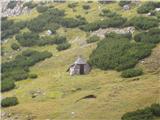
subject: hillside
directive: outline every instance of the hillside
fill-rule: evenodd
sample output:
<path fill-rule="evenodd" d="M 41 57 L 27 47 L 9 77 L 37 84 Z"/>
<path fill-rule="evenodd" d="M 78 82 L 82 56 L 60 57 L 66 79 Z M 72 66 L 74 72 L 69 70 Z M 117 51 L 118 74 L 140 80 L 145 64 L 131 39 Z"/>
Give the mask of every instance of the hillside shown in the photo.
<path fill-rule="evenodd" d="M 2 98 L 9 97 L 16 97 L 20 103 L 14 106 L 2 108 L 2 119 L 11 120 L 11 119 L 26 120 L 85 120 L 121 120 L 121 117 L 127 112 L 133 111 L 147 107 L 155 103 L 160 103 L 160 89 L 159 82 L 160 66 L 159 61 L 160 57 L 159 22 L 159 11 L 156 15 L 150 16 L 146 16 L 146 13 L 137 13 L 138 6 L 145 4 L 145 2 L 131 3 L 130 10 L 125 10 L 120 6 L 118 2 L 114 2 L 103 4 L 95 1 L 89 2 L 83 2 L 77 1 L 75 7 L 68 7 L 69 4 L 72 4 L 76 2 L 66 2 L 62 3 L 52 2 L 42 4 L 42 6 L 49 6 L 48 12 L 52 8 L 56 11 L 52 17 L 50 24 L 46 22 L 47 18 L 43 12 L 41 13 L 37 11 L 37 6 L 32 8 L 30 13 L 7 17 L 7 20 L 12 20 L 15 22 L 20 22 L 24 21 L 28 24 L 32 24 L 28 27 L 24 26 L 17 32 L 8 38 L 4 38 L 2 45 L 2 63 L 15 60 L 16 56 L 23 54 L 27 50 L 39 52 L 38 57 L 41 57 L 41 52 L 46 51 L 52 54 L 52 56 L 45 56 L 35 61 L 35 64 L 28 66 L 29 72 L 24 70 L 24 68 L 8 68 L 5 72 L 10 70 L 11 74 L 6 75 L 3 80 L 9 80 L 11 76 L 15 77 L 13 71 L 24 71 L 24 74 L 36 74 L 37 78 L 34 79 L 29 77 L 23 80 L 19 79 L 15 80 L 15 87 L 11 90 L 2 92 Z M 70 76 L 68 72 L 66 72 L 68 68 L 80 55 L 87 60 L 91 62 L 91 55 L 95 49 L 97 50 L 98 45 L 107 39 L 107 35 L 112 32 L 121 33 L 127 33 L 129 30 L 132 34 L 132 37 L 127 45 L 131 43 L 137 43 L 133 36 L 144 31 L 150 34 L 148 31 L 153 28 L 158 28 L 156 36 L 150 36 L 157 42 L 153 42 L 154 46 L 150 48 L 151 52 L 152 53 L 142 59 L 138 59 L 134 68 L 140 68 L 144 71 L 142 75 L 129 78 L 123 78 L 121 75 L 122 71 L 117 71 L 115 68 L 102 70 L 98 65 L 96 66 L 93 62 L 91 73 L 84 75 L 78 75 Z M 66 41 L 59 44 L 69 44 L 71 45 L 62 51 L 57 50 L 58 43 L 54 42 L 53 44 L 49 43 L 39 43 L 34 38 L 30 44 L 21 40 L 26 38 L 24 32 L 36 32 L 36 35 L 30 34 L 28 36 L 28 41 L 31 35 L 36 38 L 50 36 L 52 41 L 56 36 L 58 40 L 62 36 L 66 37 Z M 137 17 L 147 17 L 149 21 L 154 21 L 153 26 L 147 28 L 150 22 L 147 23 L 141 27 L 135 25 L 140 23 L 132 23 L 132 19 Z M 111 17 L 100 15 L 103 9 L 111 10 L 112 14 L 118 16 L 119 18 L 112 19 Z M 98 41 L 91 43 L 86 43 L 92 34 L 99 36 Z M 108 26 L 111 24 L 104 21 L 115 21 L 119 23 L 116 19 L 121 20 L 119 26 Z M 43 23 L 46 28 L 42 29 L 42 27 L 33 28 L 34 27 L 37 21 Z M 88 30 L 90 27 L 90 23 L 97 24 L 101 27 L 92 30 Z M 21 47 L 14 51 L 11 47 L 14 42 Z M 65 22 L 60 21 L 61 17 L 56 21 L 55 21 L 57 13 L 62 15 L 62 20 L 66 20 Z M 79 21 L 74 27 L 74 22 L 64 18 L 73 18 Z M 93 95 L 97 98 L 85 99 L 80 99 L 89 95 Z M 47 30 L 53 28 L 53 35 L 48 35 Z M 34 19 L 39 18 L 36 22 L 28 23 Z M 160 120 L 160 117 L 154 117 L 153 120 Z M 152 44 L 152 42 L 145 40 L 146 44 Z M 84 5 L 87 5 L 91 8 L 84 9 Z M 125 17 L 127 21 L 131 20 L 131 23 L 125 23 Z M 65 12 L 64 17 L 62 12 L 57 10 L 64 10 Z M 35 2 L 35 4 L 40 4 L 40 2 Z M 41 22 L 41 18 L 46 19 Z M 104 22 L 99 25 L 99 21 Z M 40 31 L 34 31 L 36 28 Z M 25 58 L 23 59 L 27 61 L 29 59 Z M 44 14 L 44 16 L 37 17 Z M 81 17 L 77 18 L 80 14 Z M 69 23 L 66 25 L 66 21 Z M 20 58 L 19 62 L 22 62 Z M 140 20 L 138 19 L 133 22 Z M 38 34 L 39 37 L 35 36 Z"/>

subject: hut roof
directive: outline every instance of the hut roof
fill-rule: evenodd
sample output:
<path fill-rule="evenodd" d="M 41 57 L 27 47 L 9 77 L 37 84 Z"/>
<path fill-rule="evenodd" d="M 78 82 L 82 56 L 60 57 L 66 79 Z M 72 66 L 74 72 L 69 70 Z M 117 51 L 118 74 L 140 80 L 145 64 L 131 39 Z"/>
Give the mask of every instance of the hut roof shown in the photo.
<path fill-rule="evenodd" d="M 75 62 L 75 64 L 86 64 L 86 62 L 83 58 L 79 57 L 78 58 Z"/>

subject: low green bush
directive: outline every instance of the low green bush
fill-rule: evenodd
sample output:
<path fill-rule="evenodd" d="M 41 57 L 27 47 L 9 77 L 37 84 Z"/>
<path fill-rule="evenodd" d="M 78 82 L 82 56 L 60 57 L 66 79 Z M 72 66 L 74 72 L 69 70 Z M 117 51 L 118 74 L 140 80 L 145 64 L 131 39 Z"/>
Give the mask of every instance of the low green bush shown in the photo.
<path fill-rule="evenodd" d="M 145 109 L 133 111 L 134 112 L 128 112 L 124 114 L 121 118 L 121 120 L 153 120 L 153 116 L 154 117 L 151 110 L 149 108 L 145 108 Z"/>
<path fill-rule="evenodd" d="M 66 37 L 57 35 L 54 37 L 54 43 L 57 44 L 61 44 L 66 42 Z"/>
<path fill-rule="evenodd" d="M 116 16 L 112 17 L 110 19 L 104 20 L 100 22 L 99 23 L 100 28 L 104 28 L 113 27 L 120 27 L 124 25 L 127 20 L 127 19 L 120 16 Z"/>
<path fill-rule="evenodd" d="M 133 69 L 128 69 L 123 71 L 121 75 L 122 77 L 127 78 L 138 76 L 143 74 L 143 73 L 142 69 L 136 68 L 131 68 Z"/>
<path fill-rule="evenodd" d="M 89 23 L 85 25 L 79 27 L 80 29 L 86 31 L 86 32 L 98 30 L 100 27 L 99 23 L 97 22 L 92 22 L 94 23 Z"/>
<path fill-rule="evenodd" d="M 43 18 L 37 17 L 35 18 L 30 20 L 27 25 L 28 29 L 33 32 L 40 32 L 44 31 L 44 28 L 46 24 L 47 20 L 46 19 L 48 18 Z"/>
<path fill-rule="evenodd" d="M 115 16 L 113 17 L 109 18 L 111 19 L 105 19 L 101 21 L 97 21 L 90 23 L 86 23 L 86 24 L 79 27 L 81 29 L 88 32 L 90 31 L 94 31 L 99 29 L 100 28 L 116 27 L 120 27 L 124 25 L 126 23 L 127 19 L 120 16 Z"/>
<path fill-rule="evenodd" d="M 160 117 L 160 104 L 152 104 L 150 108 L 154 116 Z"/>
<path fill-rule="evenodd" d="M 28 78 L 29 76 L 29 67 L 34 65 L 39 62 L 45 60 L 46 58 L 50 58 L 52 55 L 52 53 L 46 51 L 42 52 L 35 51 L 31 50 L 25 50 L 27 51 L 23 51 L 21 55 L 17 55 L 14 60 L 8 62 L 2 63 L 2 69 L 1 67 L 2 77 L 2 81 L 4 81 L 3 85 L 2 83 L 3 88 L 3 92 L 5 92 L 5 91 L 9 90 L 15 86 L 12 85 L 14 85 L 12 81 L 7 81 L 10 80 L 15 80 L 15 81 L 19 80 L 23 80 Z"/>
<path fill-rule="evenodd" d="M 2 31 L 1 35 L 1 39 L 3 40 L 8 38 L 11 37 L 17 33 L 26 26 L 27 22 L 26 21 L 14 22 L 13 20 L 9 20 L 6 18 L 4 19 L 2 19 L 1 24 Z"/>
<path fill-rule="evenodd" d="M 153 104 L 149 107 L 147 107 L 143 109 L 139 109 L 135 111 L 125 113 L 121 118 L 121 120 L 154 120 L 155 118 L 160 116 L 160 104 Z"/>
<path fill-rule="evenodd" d="M 55 32 L 56 34 L 56 30 L 61 26 L 59 24 L 55 23 L 47 23 L 44 28 L 47 30 L 51 30 L 53 35 Z"/>
<path fill-rule="evenodd" d="M 119 3 L 119 4 L 122 8 L 123 6 L 131 3 L 131 0 L 126 0 L 128 1 L 121 0 Z"/>
<path fill-rule="evenodd" d="M 65 50 L 71 47 L 71 44 L 69 43 L 61 43 L 63 44 L 58 44 L 57 48 L 55 48 L 59 51 Z"/>
<path fill-rule="evenodd" d="M 14 50 L 18 50 L 20 47 L 17 43 L 13 43 L 11 46 L 12 49 Z"/>
<path fill-rule="evenodd" d="M 159 2 L 154 2 L 151 1 L 147 2 L 141 5 L 137 10 L 138 13 L 141 14 L 147 13 L 155 9 L 155 8 L 160 6 L 160 2 L 158 3 Z"/>
<path fill-rule="evenodd" d="M 38 77 L 36 74 L 29 74 L 29 78 L 34 79 Z"/>
<path fill-rule="evenodd" d="M 114 69 L 119 71 L 122 70 L 128 69 L 134 67 L 138 61 L 139 60 L 144 58 L 150 55 L 151 53 L 151 49 L 155 46 L 151 44 L 137 43 L 131 43 L 129 39 L 123 36 L 115 34 L 109 35 L 108 33 L 108 37 L 98 43 L 97 48 L 94 50 L 90 56 L 89 63 L 93 66 L 99 68 L 103 70 Z"/>
<path fill-rule="evenodd" d="M 79 27 L 77 26 L 83 25 L 87 22 L 86 21 L 85 19 L 81 19 L 67 18 L 63 18 L 62 20 L 61 18 L 60 24 L 65 27 L 70 28 Z"/>
<path fill-rule="evenodd" d="M 1 92 L 8 91 L 14 88 L 15 86 L 15 84 L 13 80 L 2 80 L 1 83 Z"/>
<path fill-rule="evenodd" d="M 106 39 L 108 37 L 114 38 L 116 34 L 117 37 L 123 37 L 129 39 L 129 40 L 132 39 L 132 33 L 128 32 L 130 33 L 126 33 L 120 34 L 119 32 L 119 34 L 112 32 L 108 34 L 107 32 L 105 35 Z"/>
<path fill-rule="evenodd" d="M 146 30 L 151 28 L 159 26 L 158 25 L 158 20 L 154 18 L 139 16 L 141 17 L 135 17 L 131 19 L 128 23 L 130 25 L 134 26 L 138 29 Z"/>
<path fill-rule="evenodd" d="M 17 98 L 15 97 L 7 97 L 3 99 L 2 98 L 1 105 L 2 107 L 6 107 L 13 106 L 17 105 L 19 103 Z"/>
<path fill-rule="evenodd" d="M 79 3 L 76 2 L 68 4 L 68 7 L 71 8 L 75 8 L 78 4 Z"/>
<path fill-rule="evenodd" d="M 98 36 L 94 35 L 92 36 L 88 39 L 87 40 L 86 39 L 87 43 L 92 43 L 98 41 L 100 38 Z"/>
<path fill-rule="evenodd" d="M 160 42 L 160 29 L 156 28 L 153 29 L 151 29 L 147 32 L 143 32 L 139 33 L 134 36 L 134 40 L 137 42 L 141 42 L 145 43 L 149 44 L 147 43 L 156 44 Z"/>
<path fill-rule="evenodd" d="M 83 9 L 87 10 L 91 8 L 90 7 L 89 5 L 83 5 L 83 7 L 82 5 Z"/>
<path fill-rule="evenodd" d="M 101 14 L 100 12 L 100 16 L 111 17 L 117 16 L 119 15 L 115 12 L 109 11 L 111 10 L 104 9 L 103 9 Z"/>
<path fill-rule="evenodd" d="M 26 33 L 16 35 L 16 37 L 15 37 L 17 41 L 18 41 L 20 45 L 26 47 L 30 47 L 38 44 L 40 40 L 40 38 L 38 34 L 36 33 L 28 32 L 24 32 Z"/>
<path fill-rule="evenodd" d="M 31 1 L 27 2 L 26 1 L 23 5 L 23 7 L 27 7 L 31 9 L 32 9 L 37 6 L 37 4 Z"/>
<path fill-rule="evenodd" d="M 44 6 L 40 5 L 42 6 L 37 6 L 37 8 L 36 8 L 39 13 L 41 13 L 46 12 L 49 8 L 46 6 Z"/>

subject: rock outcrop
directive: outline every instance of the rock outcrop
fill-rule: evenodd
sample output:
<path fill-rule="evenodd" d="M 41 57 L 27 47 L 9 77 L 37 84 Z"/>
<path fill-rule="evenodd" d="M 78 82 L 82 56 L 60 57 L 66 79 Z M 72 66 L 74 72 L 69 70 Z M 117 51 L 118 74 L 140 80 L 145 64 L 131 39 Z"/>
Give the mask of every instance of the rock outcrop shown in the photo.
<path fill-rule="evenodd" d="M 1 13 L 2 11 L 1 16 L 2 17 L 17 16 L 23 14 L 31 13 L 30 12 L 31 10 L 27 7 L 23 7 L 24 2 L 22 1 L 16 1 L 16 4 L 14 8 L 13 9 L 9 8 L 8 9 L 8 5 L 10 1 L 8 0 L 2 0 L 1 3 Z"/>

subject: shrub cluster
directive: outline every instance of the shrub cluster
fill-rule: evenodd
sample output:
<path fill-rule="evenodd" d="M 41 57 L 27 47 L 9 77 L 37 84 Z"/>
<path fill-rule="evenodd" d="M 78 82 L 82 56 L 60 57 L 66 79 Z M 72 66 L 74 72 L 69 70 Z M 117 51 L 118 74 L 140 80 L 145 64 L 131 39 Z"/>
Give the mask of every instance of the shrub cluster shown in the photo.
<path fill-rule="evenodd" d="M 151 51 L 151 50 L 154 46 L 150 44 L 138 43 L 131 43 L 128 38 L 124 37 L 123 35 L 119 35 L 111 33 L 113 35 L 107 35 L 109 36 L 105 39 L 99 42 L 97 47 L 92 53 L 90 56 L 89 63 L 94 66 L 101 69 L 105 70 L 110 69 L 123 70 L 134 67 L 138 61 L 139 60 L 144 58 L 149 55 L 150 55 Z"/>
<path fill-rule="evenodd" d="M 46 23 L 45 27 L 44 28 L 44 29 L 49 30 L 51 30 L 53 35 L 55 32 L 56 34 L 56 30 L 61 26 L 59 24 L 52 22 L 54 23 Z"/>
<path fill-rule="evenodd" d="M 37 10 L 40 9 L 44 12 L 37 17 L 33 19 L 28 22 L 27 27 L 28 27 L 30 31 L 37 32 L 42 32 L 42 31 L 50 29 L 53 33 L 55 33 L 57 29 L 58 29 L 60 25 L 68 28 L 79 27 L 77 26 L 83 25 L 87 23 L 86 19 L 82 18 L 84 17 L 68 18 L 64 17 L 65 15 L 64 11 L 62 10 L 60 10 L 56 8 L 43 8 L 44 9 L 46 10 L 42 10 L 42 7 L 43 6 L 37 7 Z"/>
<path fill-rule="evenodd" d="M 8 91 L 14 88 L 15 86 L 15 84 L 13 80 L 5 80 L 1 81 L 1 92 Z"/>
<path fill-rule="evenodd" d="M 86 10 L 90 9 L 90 6 L 88 5 L 84 5 L 82 6 L 84 10 Z"/>
<path fill-rule="evenodd" d="M 11 46 L 12 49 L 14 50 L 18 50 L 20 47 L 17 43 L 13 43 Z"/>
<path fill-rule="evenodd" d="M 138 76 L 143 74 L 142 69 L 136 68 L 132 68 L 130 69 L 124 70 L 121 75 L 122 77 L 127 78 Z"/>
<path fill-rule="evenodd" d="M 64 15 L 64 11 L 62 10 L 61 10 L 54 8 L 44 8 L 48 10 L 45 11 L 37 17 L 33 19 L 28 22 L 27 27 L 28 27 L 30 31 L 36 32 L 40 32 L 48 29 L 48 25 L 55 25 L 55 23 L 58 23 L 59 24 L 62 19 Z M 51 30 L 56 29 L 54 30 L 58 29 L 57 26 L 55 27 Z"/>
<path fill-rule="evenodd" d="M 34 19 L 33 19 L 29 22 L 27 26 L 29 29 L 30 30 L 34 32 L 40 32 L 44 30 L 44 27 L 46 23 L 45 19 L 41 19 L 38 17 Z"/>
<path fill-rule="evenodd" d="M 104 4 L 108 4 L 114 2 L 114 1 L 102 0 L 98 0 L 99 3 Z"/>
<path fill-rule="evenodd" d="M 16 35 L 16 39 L 20 44 L 21 46 L 28 47 L 37 45 L 39 46 L 50 45 L 57 44 L 61 44 L 66 42 L 66 37 L 57 35 L 53 36 L 55 37 L 51 36 L 46 36 L 40 37 L 37 33 L 33 33 L 30 32 L 26 33 Z"/>
<path fill-rule="evenodd" d="M 68 4 L 68 7 L 71 8 L 75 8 L 78 4 L 79 3 L 76 2 Z"/>
<path fill-rule="evenodd" d="M 89 23 L 85 25 L 79 27 L 80 29 L 86 31 L 87 32 L 97 30 L 100 28 L 99 22 L 92 22 L 94 23 Z"/>
<path fill-rule="evenodd" d="M 29 74 L 29 78 L 34 79 L 38 77 L 36 74 Z"/>
<path fill-rule="evenodd" d="M 138 13 L 142 14 L 147 13 L 153 10 L 157 7 L 157 8 L 160 7 L 160 2 L 154 2 L 150 1 L 148 2 L 147 2 L 141 5 L 137 10 Z"/>
<path fill-rule="evenodd" d="M 114 38 L 115 36 L 120 38 L 123 37 L 129 39 L 129 40 L 132 39 L 132 33 L 128 32 L 129 33 L 116 33 L 116 34 L 113 32 L 109 33 L 110 34 L 106 33 L 105 36 L 107 39 L 109 37 Z"/>
<path fill-rule="evenodd" d="M 59 51 L 65 50 L 71 47 L 71 44 L 67 42 L 59 44 L 58 45 L 56 49 Z"/>
<path fill-rule="evenodd" d="M 160 117 L 160 104 L 155 104 L 157 103 L 153 104 L 152 104 L 150 108 L 154 116 Z"/>
<path fill-rule="evenodd" d="M 102 12 L 101 14 L 100 12 L 100 16 L 111 17 L 117 16 L 119 15 L 115 12 L 111 11 L 107 9 L 103 9 Z"/>
<path fill-rule="evenodd" d="M 151 29 L 147 32 L 143 32 L 139 33 L 134 36 L 134 40 L 137 42 L 141 42 L 148 43 L 156 44 L 160 42 L 160 29 L 158 28 L 153 28 L 155 29 Z"/>
<path fill-rule="evenodd" d="M 2 30 L 1 39 L 3 40 L 8 38 L 16 34 L 17 33 L 26 26 L 27 22 L 26 21 L 16 22 L 12 21 L 14 20 L 9 20 L 6 18 L 2 18 L 1 25 Z"/>
<path fill-rule="evenodd" d="M 29 50 L 25 50 L 27 51 L 23 51 L 21 55 L 15 56 L 17 57 L 13 60 L 8 62 L 2 63 L 2 82 L 3 80 L 2 84 L 2 88 L 3 92 L 11 89 L 14 88 L 15 85 L 14 84 L 11 80 L 16 80 L 14 81 L 20 80 L 27 79 L 29 75 L 28 73 L 29 71 L 29 67 L 34 65 L 38 62 L 45 60 L 47 58 L 51 57 L 52 55 L 51 53 L 46 51 L 42 52 L 40 52 Z"/>
<path fill-rule="evenodd" d="M 128 112 L 124 114 L 121 118 L 121 120 L 153 120 L 154 117 L 159 117 L 160 115 L 160 105 L 158 104 L 153 104 L 149 107 L 147 107 L 143 109 L 139 109 L 135 111 L 131 112 Z"/>
<path fill-rule="evenodd" d="M 29 2 L 27 2 L 23 4 L 23 7 L 27 7 L 31 9 L 32 9 L 37 6 L 37 4 L 31 1 Z"/>
<path fill-rule="evenodd" d="M 124 24 L 127 20 L 127 19 L 120 16 L 116 16 L 112 17 L 110 19 L 106 19 L 101 21 L 97 21 L 92 23 L 89 23 L 85 25 L 78 27 L 81 29 L 85 31 L 91 31 L 98 30 L 100 28 L 115 27 L 119 27 L 124 25 Z"/>
<path fill-rule="evenodd" d="M 18 99 L 15 97 L 7 97 L 3 99 L 2 98 L 1 105 L 3 107 L 5 107 L 14 106 L 18 104 Z"/>
<path fill-rule="evenodd" d="M 98 41 L 99 41 L 100 38 L 98 36 L 94 35 L 92 36 L 86 40 L 88 44 L 89 43 L 92 43 Z"/>
<path fill-rule="evenodd" d="M 139 16 L 141 17 L 135 17 L 131 19 L 128 23 L 128 24 L 137 28 L 138 29 L 146 30 L 151 28 L 159 26 L 158 25 L 158 20 L 154 18 Z"/>
<path fill-rule="evenodd" d="M 77 27 L 81 25 L 83 25 L 87 22 L 86 21 L 85 19 L 81 19 L 67 18 L 63 18 L 60 22 L 61 25 L 68 28 L 72 28 Z"/>
<path fill-rule="evenodd" d="M 41 6 L 37 6 L 36 8 L 39 13 L 41 13 L 46 12 L 49 8 L 47 6 L 39 5 Z"/>
<path fill-rule="evenodd" d="M 121 119 L 124 120 L 153 120 L 153 115 L 151 111 L 152 110 L 145 108 L 147 109 L 137 110 L 133 112 L 129 112 L 123 115 Z"/>
<path fill-rule="evenodd" d="M 119 3 L 119 4 L 122 8 L 123 6 L 131 3 L 131 1 L 127 1 L 121 0 Z"/>
<path fill-rule="evenodd" d="M 24 32 L 26 33 L 16 35 L 16 37 L 15 37 L 18 42 L 19 42 L 21 46 L 28 47 L 36 45 L 40 42 L 40 38 L 38 34 L 36 33 L 28 32 Z"/>

